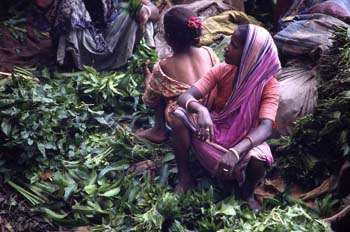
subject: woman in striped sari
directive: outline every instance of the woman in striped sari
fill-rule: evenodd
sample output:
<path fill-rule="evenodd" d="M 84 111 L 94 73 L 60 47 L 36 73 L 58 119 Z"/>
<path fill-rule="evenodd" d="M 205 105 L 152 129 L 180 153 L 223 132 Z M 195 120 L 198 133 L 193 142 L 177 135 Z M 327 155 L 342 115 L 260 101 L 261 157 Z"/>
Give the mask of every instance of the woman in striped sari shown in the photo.
<path fill-rule="evenodd" d="M 252 25 L 241 25 L 234 32 L 229 43 L 225 49 L 225 62 L 215 66 L 186 92 L 179 97 L 178 102 L 180 106 L 174 113 L 177 117 L 172 121 L 172 133 L 173 147 L 179 171 L 179 182 L 176 188 L 177 193 L 186 191 L 194 184 L 194 180 L 190 173 L 188 159 L 190 146 L 194 148 L 197 158 L 203 167 L 216 177 L 238 184 L 241 198 L 247 201 L 250 207 L 254 209 L 260 209 L 260 205 L 255 199 L 253 193 L 257 183 L 264 176 L 265 168 L 273 163 L 273 158 L 269 146 L 264 142 L 271 134 L 278 106 L 279 94 L 279 84 L 275 77 L 281 68 L 276 47 L 268 31 L 258 26 Z M 201 104 L 198 100 L 207 95 L 207 104 Z"/>

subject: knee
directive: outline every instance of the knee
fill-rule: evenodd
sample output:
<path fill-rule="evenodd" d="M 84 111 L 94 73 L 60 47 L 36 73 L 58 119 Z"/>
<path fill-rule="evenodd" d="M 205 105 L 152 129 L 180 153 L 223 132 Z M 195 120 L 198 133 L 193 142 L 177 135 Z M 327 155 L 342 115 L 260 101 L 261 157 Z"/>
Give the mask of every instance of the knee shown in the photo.
<path fill-rule="evenodd" d="M 250 166 L 257 167 L 265 167 L 265 161 L 260 160 L 253 156 L 250 158 L 249 164 Z"/>
<path fill-rule="evenodd" d="M 185 128 L 185 126 L 182 120 L 179 118 L 175 116 L 174 115 L 171 119 L 171 121 L 169 123 L 172 130 L 172 131 L 175 130 L 175 131 L 177 130 L 181 130 Z"/>
<path fill-rule="evenodd" d="M 171 130 L 171 138 L 173 142 L 175 141 L 179 142 L 180 141 L 183 143 L 189 143 L 190 137 L 189 130 L 183 122 L 182 120 L 177 117 L 173 117 L 169 124 L 170 124 Z"/>
<path fill-rule="evenodd" d="M 260 177 L 264 176 L 265 172 L 265 161 L 262 161 L 254 157 L 251 157 L 247 167 L 247 177 L 254 177 L 252 178 Z"/>

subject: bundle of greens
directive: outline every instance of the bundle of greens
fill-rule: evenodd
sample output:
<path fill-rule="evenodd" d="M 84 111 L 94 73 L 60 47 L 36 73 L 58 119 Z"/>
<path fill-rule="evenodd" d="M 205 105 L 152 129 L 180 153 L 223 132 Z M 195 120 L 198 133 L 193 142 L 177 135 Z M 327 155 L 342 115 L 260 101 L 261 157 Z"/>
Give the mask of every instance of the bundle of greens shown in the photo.
<path fill-rule="evenodd" d="M 200 183 L 197 190 L 181 196 L 176 195 L 172 188 L 176 183 L 174 178 L 177 172 L 169 144 L 155 145 L 138 139 L 131 131 L 130 127 L 135 117 L 143 114 L 144 110 L 138 99 L 143 87 L 143 79 L 138 71 L 146 58 L 150 59 L 151 50 L 144 46 L 130 62 L 129 68 L 121 72 L 100 73 L 87 66 L 84 71 L 76 73 L 53 74 L 48 72 L 19 68 L 12 74 L 1 79 L 0 90 L 0 117 L 1 121 L 0 142 L 0 179 L 2 184 L 18 192 L 33 209 L 33 213 L 40 213 L 57 226 L 62 226 L 70 230 L 80 226 L 88 226 L 90 231 L 210 231 L 330 231 L 327 225 L 318 220 L 319 216 L 300 205 L 286 205 L 274 208 L 266 213 L 255 214 L 243 203 L 231 197 L 224 199 L 217 188 L 209 183 Z M 152 160 L 155 169 L 146 169 L 135 172 L 130 167 L 138 162 Z M 22 230 L 31 230 L 30 224 Z"/>
<path fill-rule="evenodd" d="M 141 43 L 134 57 L 137 61 L 131 59 L 127 70 L 123 72 L 116 72 L 100 73 L 90 67 L 85 67 L 84 71 L 73 73 L 56 73 L 52 75 L 46 70 L 38 72 L 33 69 L 26 69 L 17 67 L 11 76 L 3 76 L 0 82 L 0 112 L 1 126 L 0 139 L 1 143 L 0 150 L 0 156 L 6 159 L 14 158 L 15 162 L 9 162 L 9 166 L 4 165 L 4 172 L 10 175 L 7 170 L 16 171 L 17 167 L 11 168 L 12 163 L 15 167 L 18 163 L 22 165 L 32 165 L 36 163 L 48 165 L 57 154 L 67 157 L 73 157 L 83 142 L 90 134 L 99 132 L 112 133 L 116 128 L 120 120 L 129 121 L 147 114 L 145 107 L 139 101 L 143 84 L 143 76 L 136 66 L 149 59 L 154 61 L 156 56 L 145 44 Z"/>
<path fill-rule="evenodd" d="M 334 29 L 333 45 L 326 54 L 322 54 L 320 62 L 320 85 L 318 89 L 318 103 L 314 111 L 313 115 L 306 116 L 297 121 L 297 125 L 294 133 L 284 148 L 280 151 L 282 157 L 278 162 L 284 175 L 288 180 L 295 181 L 300 181 L 308 186 L 316 186 L 332 173 L 337 172 L 344 160 L 349 159 L 350 145 L 350 59 L 349 55 L 350 49 L 350 28 L 338 27 Z"/>
<path fill-rule="evenodd" d="M 223 200 L 218 190 L 208 185 L 203 185 L 197 191 L 180 196 L 176 195 L 170 187 L 175 185 L 175 175 L 177 171 L 174 165 L 174 157 L 168 144 L 154 145 L 137 139 L 125 123 L 117 123 L 120 115 L 108 116 L 96 102 L 84 103 L 79 85 L 74 77 L 68 79 L 61 75 L 41 80 L 27 70 L 18 69 L 11 79 L 5 78 L 1 89 L 2 101 L 2 121 L 9 119 L 2 127 L 2 138 L 0 171 L 9 187 L 13 188 L 31 205 L 35 213 L 40 213 L 56 224 L 70 229 L 80 226 L 89 226 L 89 231 L 244 231 L 264 230 L 281 231 L 299 230 L 304 231 L 329 231 L 328 226 L 318 220 L 314 213 L 297 205 L 278 207 L 267 213 L 256 215 L 244 204 L 231 197 Z M 153 178 L 149 170 L 139 173 L 128 171 L 134 163 L 145 160 L 153 160 L 158 170 Z M 21 158 L 19 163 L 15 152 L 18 148 L 21 152 Z M 120 95 L 107 95 L 106 103 L 111 98 Z M 90 71 L 83 76 L 91 78 Z M 28 143 L 30 138 L 33 143 Z M 96 73 L 96 79 L 100 75 Z M 83 84 L 81 79 L 78 83 Z M 127 100 L 123 98 L 119 101 Z"/>

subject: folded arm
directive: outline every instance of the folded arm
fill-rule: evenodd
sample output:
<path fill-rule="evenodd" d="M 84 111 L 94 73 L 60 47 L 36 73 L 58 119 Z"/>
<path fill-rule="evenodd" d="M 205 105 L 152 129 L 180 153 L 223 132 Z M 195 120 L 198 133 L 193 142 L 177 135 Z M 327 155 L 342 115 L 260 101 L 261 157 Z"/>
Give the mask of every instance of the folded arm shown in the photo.
<path fill-rule="evenodd" d="M 198 117 L 197 118 L 197 127 L 198 125 L 197 131 L 199 138 L 204 141 L 208 139 L 211 141 L 213 138 L 213 124 L 208 109 L 200 103 L 197 101 L 203 97 L 200 91 L 194 86 L 193 86 L 187 91 L 178 97 L 178 104 L 189 112 L 192 113 L 196 113 Z"/>

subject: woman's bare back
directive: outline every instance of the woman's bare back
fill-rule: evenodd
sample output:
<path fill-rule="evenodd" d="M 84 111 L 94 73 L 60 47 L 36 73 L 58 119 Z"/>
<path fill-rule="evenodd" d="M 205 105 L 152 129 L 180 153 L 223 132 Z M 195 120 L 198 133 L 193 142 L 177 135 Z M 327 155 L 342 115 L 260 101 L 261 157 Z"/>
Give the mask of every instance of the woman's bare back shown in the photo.
<path fill-rule="evenodd" d="M 209 53 L 205 48 L 201 48 L 191 47 L 189 52 L 173 55 L 173 56 L 163 60 L 160 63 L 161 68 L 166 75 L 180 82 L 185 83 L 191 85 L 195 83 L 199 79 L 213 66 L 211 57 Z"/>

